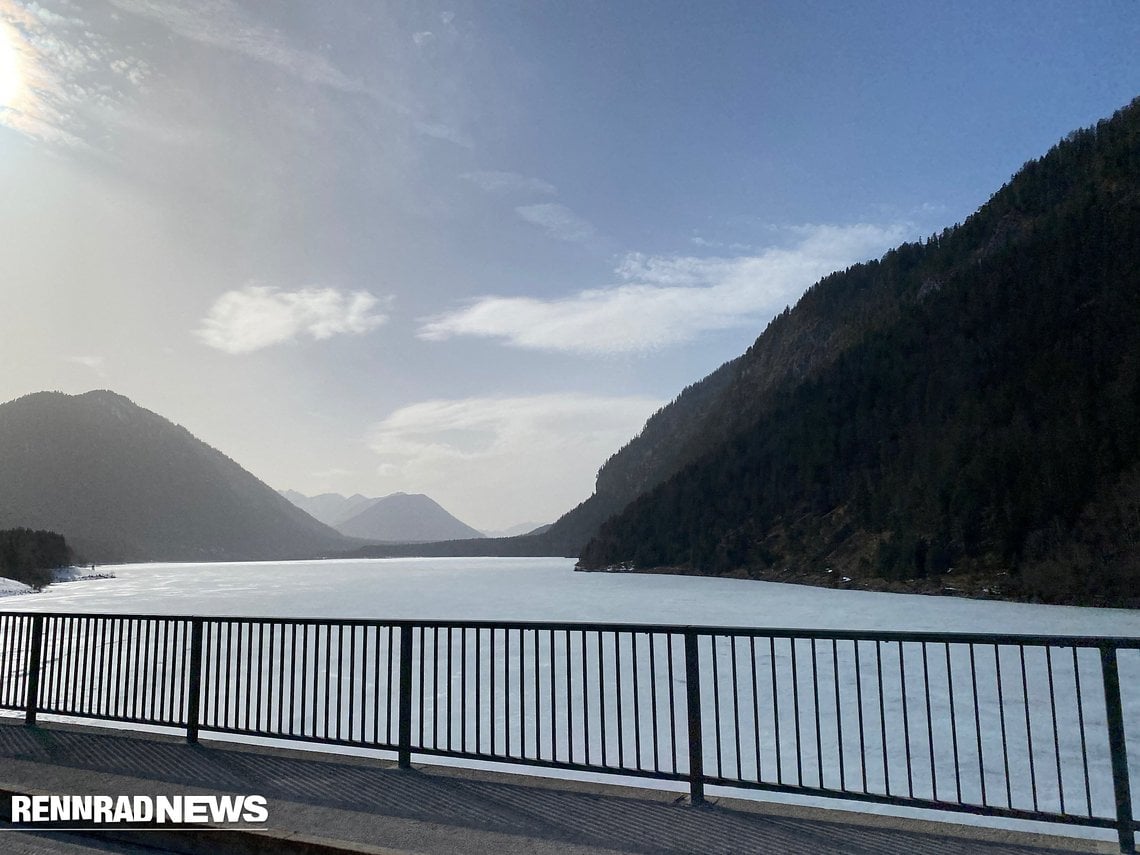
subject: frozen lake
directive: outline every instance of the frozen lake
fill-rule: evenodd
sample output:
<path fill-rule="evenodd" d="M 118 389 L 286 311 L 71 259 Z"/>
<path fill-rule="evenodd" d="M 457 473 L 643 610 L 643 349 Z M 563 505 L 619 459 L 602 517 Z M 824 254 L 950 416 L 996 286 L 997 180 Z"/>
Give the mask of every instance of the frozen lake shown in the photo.
<path fill-rule="evenodd" d="M 224 729 L 332 737 L 391 744 L 393 667 L 399 640 L 381 630 L 332 628 L 318 619 L 560 621 L 822 630 L 1140 636 L 1140 612 L 835 590 L 739 580 L 631 574 L 574 573 L 572 559 L 394 559 L 269 563 L 118 565 L 115 578 L 58 584 L 41 593 L 3 598 L 0 610 L 317 620 L 311 623 L 220 621 L 207 633 L 205 659 L 225 679 L 206 691 L 203 722 Z M 819 640 L 705 634 L 699 646 L 706 774 L 807 788 L 843 789 L 1041 810 L 1112 815 L 1112 795 L 1099 654 L 1095 649 Z M 686 761 L 684 638 L 676 633 L 458 629 L 416 631 L 415 746 L 450 749 L 453 739 L 478 755 L 494 754 L 506 744 L 511 755 L 615 769 L 659 768 L 685 773 Z M 77 649 L 122 649 L 127 672 L 142 681 L 157 666 L 178 683 L 180 663 L 153 621 L 152 659 L 139 658 L 140 633 L 112 636 L 84 624 L 53 631 L 49 656 L 58 671 L 85 679 L 55 680 L 49 689 L 70 704 L 114 703 L 71 655 Z M 1125 717 L 1134 719 L 1140 700 L 1140 655 L 1126 650 L 1120 658 Z M 1133 757 L 1140 755 L 1140 734 L 1128 723 Z"/>
<path fill-rule="evenodd" d="M 1140 611 L 1055 606 L 841 590 L 731 579 L 574 572 L 572 558 L 433 558 L 279 562 L 120 565 L 108 568 L 117 578 L 54 585 L 42 593 L 2 598 L 0 610 L 73 611 L 199 615 L 405 619 L 606 621 L 784 628 L 1032 633 L 1140 636 Z"/>

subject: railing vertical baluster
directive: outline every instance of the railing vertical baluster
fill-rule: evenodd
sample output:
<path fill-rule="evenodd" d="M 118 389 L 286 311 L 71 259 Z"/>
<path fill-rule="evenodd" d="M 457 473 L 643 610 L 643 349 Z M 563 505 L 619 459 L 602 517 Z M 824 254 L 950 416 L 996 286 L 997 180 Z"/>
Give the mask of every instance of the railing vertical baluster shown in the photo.
<path fill-rule="evenodd" d="M 323 712 L 324 734 L 325 739 L 334 738 L 330 727 L 331 719 L 330 715 L 332 684 L 332 665 L 331 648 L 332 624 L 328 623 L 326 627 L 325 640 L 324 699 Z M 337 663 L 338 677 L 340 668 L 339 653 L 340 632 L 338 627 L 338 659 Z M 339 704 L 337 710 L 337 737 L 339 737 Z M 339 678 L 338 680 L 338 700 L 339 698 Z M 317 695 L 314 691 L 314 700 Z"/>
<path fill-rule="evenodd" d="M 202 618 L 194 618 L 192 622 L 187 693 L 187 742 L 196 744 L 198 740 L 202 671 L 203 659 L 202 655 L 204 622 Z"/>
<path fill-rule="evenodd" d="M 533 631 L 534 643 L 533 676 L 535 718 L 535 750 L 534 755 L 535 759 L 541 759 L 541 730 L 542 718 L 540 684 L 540 631 L 536 627 Z"/>
<path fill-rule="evenodd" d="M 955 710 L 955 692 L 953 678 L 950 644 L 945 643 L 945 652 L 946 670 L 953 757 L 956 801 L 961 802 L 962 798 L 961 791 L 961 780 L 957 726 L 957 718 Z"/>
<path fill-rule="evenodd" d="M 574 759 L 573 720 L 574 710 L 572 687 L 572 669 L 571 636 L 570 630 L 568 628 L 565 633 L 566 667 L 566 699 L 567 721 L 567 761 L 573 763 Z"/>
<path fill-rule="evenodd" d="M 446 739 L 446 749 L 450 753 L 452 749 L 453 715 L 454 699 L 452 690 L 453 674 L 453 648 L 452 627 L 448 626 L 446 630 L 446 664 L 444 672 L 444 686 L 446 710 L 445 715 Z M 440 658 L 437 652 L 435 660 L 437 670 L 440 666 Z M 435 741 L 435 747 L 440 747 L 438 736 Z"/>
<path fill-rule="evenodd" d="M 289 735 L 294 735 L 296 727 L 296 718 L 292 711 L 296 706 L 296 682 L 297 670 L 296 661 L 297 623 L 291 624 L 290 652 L 289 663 L 290 661 L 289 690 L 290 706 Z M 303 700 L 302 702 L 302 723 L 303 721 Z M 304 677 L 304 673 L 302 669 L 302 682 Z"/>
<path fill-rule="evenodd" d="M 791 670 L 794 728 L 797 777 L 796 786 L 803 786 L 803 758 L 799 694 L 799 670 L 797 662 L 796 645 L 796 639 L 789 639 L 791 658 Z"/>
<path fill-rule="evenodd" d="M 817 659 L 817 639 L 811 639 L 811 666 L 813 701 L 813 710 L 815 721 L 816 749 L 817 759 L 817 774 L 818 786 L 821 790 L 825 787 L 822 742 L 822 732 L 819 690 L 819 667 Z"/>
<path fill-rule="evenodd" d="M 582 682 L 582 699 L 584 742 L 584 749 L 583 754 L 585 763 L 589 765 L 591 756 L 589 697 L 588 667 L 586 629 L 579 630 L 580 636 L 581 666 Z"/>
<path fill-rule="evenodd" d="M 1025 664 L 1025 645 L 1019 645 L 1019 655 L 1026 728 L 1027 749 L 1030 777 L 1030 788 L 1032 796 L 1032 804 L 1035 812 L 1038 808 L 1038 800 L 1032 731 L 1032 724 L 1030 714 L 1030 704 L 1028 686 L 1028 681 Z"/>
<path fill-rule="evenodd" d="M 1084 709 L 1080 677 L 1080 670 L 1076 647 L 1071 648 L 1074 673 L 1074 680 L 1075 696 L 1078 719 L 1078 730 L 1080 737 L 1082 765 L 1084 777 L 1084 785 L 1087 816 L 1092 816 L 1091 785 L 1088 764 L 1088 755 L 1085 725 L 1083 709 Z"/>
<path fill-rule="evenodd" d="M 385 729 L 386 739 L 390 744 L 393 740 L 392 721 L 392 686 L 393 664 L 394 626 L 387 626 L 387 645 L 386 654 L 387 658 L 386 669 L 386 690 Z"/>
<path fill-rule="evenodd" d="M 551 752 L 550 760 L 556 762 L 558 758 L 557 743 L 557 712 L 558 706 L 556 696 L 556 684 L 557 668 L 556 645 L 554 631 L 550 630 L 548 634 L 548 654 L 550 666 L 550 700 L 551 732 L 550 736 Z"/>
<path fill-rule="evenodd" d="M 460 751 L 467 752 L 467 714 L 466 709 L 467 687 L 467 628 L 461 627 L 460 633 Z M 478 719 L 478 708 L 474 716 Z"/>
<path fill-rule="evenodd" d="M 832 663 L 834 683 L 834 698 L 835 702 L 837 735 L 836 740 L 838 758 L 839 790 L 846 790 L 846 782 L 844 748 L 843 729 L 842 724 L 843 718 L 840 691 L 840 673 L 837 640 L 832 638 Z"/>
<path fill-rule="evenodd" d="M 735 740 L 736 776 L 738 781 L 743 779 L 741 731 L 739 710 L 740 706 L 740 696 L 738 680 L 738 668 L 736 642 L 736 636 L 732 635 L 730 639 L 731 673 L 732 687 L 733 724 Z"/>
<path fill-rule="evenodd" d="M 1109 744 L 1111 755 L 1116 814 L 1116 827 L 1121 853 L 1135 853 L 1135 845 L 1126 740 L 1124 728 L 1116 650 L 1113 646 L 1105 645 L 1100 647 Z"/>
<path fill-rule="evenodd" d="M 1060 811 L 1062 815 L 1066 813 L 1060 742 L 1058 726 L 1053 668 L 1051 651 L 1053 647 L 1045 646 L 1050 703 L 1051 720 L 1056 766 Z"/>
<path fill-rule="evenodd" d="M 1010 773 L 1010 769 L 1005 710 L 1005 706 L 1001 665 L 1000 648 L 999 644 L 994 644 L 995 667 L 997 686 L 997 695 L 1001 737 L 1006 800 L 1006 806 L 1012 809 L 1014 805 L 1012 795 L 1012 779 Z"/>
<path fill-rule="evenodd" d="M 600 734 L 600 750 L 602 766 L 608 766 L 607 757 L 606 708 L 606 697 L 604 676 L 603 633 L 599 630 L 597 634 L 597 667 L 599 708 L 600 720 L 599 724 Z"/>
<path fill-rule="evenodd" d="M 268 666 L 265 651 L 265 621 L 259 621 L 258 626 L 257 716 L 256 726 L 258 730 L 270 731 L 272 727 L 272 708 L 270 700 L 272 696 L 272 639 L 273 625 L 269 624 L 270 630 L 269 647 L 270 653 Z M 263 709 L 265 723 L 263 724 Z"/>
<path fill-rule="evenodd" d="M 780 735 L 780 720 L 778 683 L 774 637 L 769 635 L 769 661 L 771 674 L 773 719 L 776 774 L 776 784 L 783 784 L 782 767 L 782 745 Z"/>
<path fill-rule="evenodd" d="M 759 698 L 757 680 L 755 636 L 750 636 L 749 641 L 752 695 L 753 703 L 753 719 L 755 758 L 755 770 L 754 779 L 758 782 L 762 780 L 761 769 L 761 742 L 760 738 L 761 732 Z"/>
<path fill-rule="evenodd" d="M 931 707 L 930 678 L 928 664 L 927 642 L 921 643 L 923 682 L 927 723 L 927 732 L 931 778 L 931 799 L 937 800 L 938 790 L 938 781 L 935 752 L 935 744 L 933 726 L 933 719 Z"/>
<path fill-rule="evenodd" d="M 35 614 L 32 618 L 31 627 L 31 641 L 27 669 L 28 678 L 26 694 L 26 705 L 25 724 L 30 725 L 35 725 L 39 699 L 40 673 L 41 669 L 44 626 L 44 616 Z"/>
<path fill-rule="evenodd" d="M 982 731 L 980 721 L 980 709 L 978 692 L 975 650 L 975 643 L 969 642 L 969 655 L 972 699 L 974 716 L 974 726 L 976 741 L 978 761 L 978 767 L 981 797 L 981 804 L 984 806 L 988 805 L 985 773 L 985 762 L 983 747 Z"/>
<path fill-rule="evenodd" d="M 655 638 L 653 633 L 648 633 L 649 647 L 649 661 L 652 734 L 654 772 L 660 772 L 658 725 L 657 683 L 655 661 Z"/>
<path fill-rule="evenodd" d="M 716 777 L 723 780 L 720 700 L 720 684 L 718 666 L 717 635 L 709 635 L 711 655 L 712 671 L 711 676 L 713 703 L 714 733 L 714 741 L 716 761 Z"/>
<path fill-rule="evenodd" d="M 373 668 L 373 690 L 372 697 L 373 721 L 372 736 L 371 740 L 374 744 L 379 743 L 380 703 L 380 670 L 381 656 L 380 625 L 372 625 L 372 631 L 374 653 Z M 364 726 L 363 700 L 366 693 L 362 690 L 362 706 L 361 723 L 363 740 Z M 365 641 L 367 638 L 367 627 L 362 631 Z"/>
<path fill-rule="evenodd" d="M 860 655 L 859 640 L 853 640 L 854 657 L 857 716 L 859 739 L 860 765 L 862 792 L 868 793 L 867 755 L 865 733 L 862 687 L 862 673 Z"/>
<path fill-rule="evenodd" d="M 704 803 L 704 783 L 700 673 L 698 641 L 699 636 L 695 630 L 689 629 L 685 633 L 686 690 L 688 727 L 690 802 L 694 807 Z"/>
<path fill-rule="evenodd" d="M 905 655 L 903 641 L 898 641 L 899 661 L 900 689 L 900 699 L 902 708 L 903 724 L 903 753 L 907 778 L 907 796 L 912 799 L 914 795 L 913 786 L 913 769 L 911 757 L 911 746 L 907 697 L 905 662 Z"/>
<path fill-rule="evenodd" d="M 613 633 L 614 643 L 615 680 L 616 702 L 615 728 L 617 736 L 617 766 L 621 768 L 624 764 L 624 721 L 622 701 L 622 689 L 623 691 L 620 643 L 621 631 L 616 629 Z"/>
<path fill-rule="evenodd" d="M 879 719 L 882 748 L 882 757 L 884 776 L 884 792 L 888 797 L 891 793 L 890 784 L 891 780 L 887 741 L 887 732 L 882 665 L 882 640 L 876 640 L 875 645 L 876 661 L 875 665 L 878 696 Z"/>
<path fill-rule="evenodd" d="M 672 764 L 671 769 L 674 773 L 678 771 L 677 732 L 676 717 L 676 702 L 674 684 L 674 664 L 673 633 L 666 634 L 667 644 L 669 700 L 670 722 L 670 741 Z"/>
<path fill-rule="evenodd" d="M 399 710 L 398 765 L 400 769 L 411 769 L 411 721 L 412 699 L 412 627 L 408 624 L 401 625 L 400 642 Z"/>
<path fill-rule="evenodd" d="M 59 702 L 63 694 L 62 689 L 65 681 L 62 677 L 63 668 L 67 657 L 63 654 L 66 647 L 66 632 L 69 624 L 65 617 L 53 616 L 47 624 L 45 630 L 50 636 L 52 655 L 44 669 L 43 678 L 40 688 L 40 695 L 38 703 L 44 707 L 46 711 L 54 710 L 60 706 Z"/>
<path fill-rule="evenodd" d="M 490 670 L 489 691 L 489 708 L 490 752 L 492 756 L 496 756 L 496 718 L 495 714 L 496 708 L 496 671 L 497 663 L 495 638 L 497 629 L 492 626 L 489 630 L 489 666 Z M 504 714 L 504 726 L 509 729 L 509 716 Z"/>

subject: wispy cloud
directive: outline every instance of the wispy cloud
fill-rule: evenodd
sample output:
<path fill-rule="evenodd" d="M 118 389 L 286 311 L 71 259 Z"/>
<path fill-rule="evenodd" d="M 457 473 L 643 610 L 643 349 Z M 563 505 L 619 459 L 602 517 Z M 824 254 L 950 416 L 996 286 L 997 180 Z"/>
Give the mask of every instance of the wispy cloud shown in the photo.
<path fill-rule="evenodd" d="M 516 213 L 526 221 L 543 228 L 550 237 L 569 242 L 579 242 L 587 240 L 596 233 L 593 225 L 564 205 L 556 203 L 543 203 L 516 207 Z"/>
<path fill-rule="evenodd" d="M 474 148 L 474 141 L 465 133 L 456 126 L 442 122 L 416 121 L 413 128 L 419 134 L 451 143 L 460 147 L 470 149 Z"/>
<path fill-rule="evenodd" d="M 0 123 L 35 140 L 70 149 L 86 149 L 104 117 L 117 111 L 142 88 L 152 73 L 149 64 L 107 40 L 84 20 L 55 13 L 33 2 L 22 3 L 15 0 L 0 0 L 0 61 L 4 66 L 3 74 L 12 87 L 0 105 Z"/>
<path fill-rule="evenodd" d="M 78 355 L 65 358 L 69 362 L 80 365 L 92 371 L 101 378 L 106 378 L 107 376 L 104 357 L 93 355 Z"/>
<path fill-rule="evenodd" d="M 178 0 L 109 0 L 118 10 L 156 21 L 173 32 L 190 40 L 243 55 L 255 60 L 276 66 L 305 81 L 349 92 L 363 92 L 360 82 L 347 77 L 324 56 L 293 47 L 278 31 L 252 23 L 236 4 L 227 0 L 207 0 L 193 4 L 187 4 Z"/>
<path fill-rule="evenodd" d="M 31 0 L 0 0 L 0 79 L 19 79 L 15 95 L 0 92 L 0 123 L 31 138 L 63 149 L 105 151 L 107 140 L 123 129 L 130 132 L 154 122 L 137 114 L 138 96 L 160 77 L 165 55 L 143 41 L 124 39 L 125 32 L 137 33 L 137 26 L 126 27 L 124 20 L 139 19 L 151 22 L 178 39 L 267 65 L 301 82 L 362 96 L 392 112 L 412 132 L 470 148 L 474 142 L 438 107 L 430 112 L 418 104 L 408 88 L 375 86 L 345 74 L 323 53 L 298 47 L 283 32 L 256 19 L 256 6 L 249 12 L 230 0 L 205 0 L 191 5 L 175 0 L 109 0 L 111 10 L 68 3 L 66 16 L 49 10 Z M 153 139 L 183 143 L 195 135 L 179 127 L 168 131 L 157 127 Z M 15 66 L 16 77 L 4 71 L 5 63 Z"/>
<path fill-rule="evenodd" d="M 195 333 L 204 344 L 231 354 L 245 354 L 304 336 L 316 340 L 324 340 L 336 335 L 365 333 L 385 323 L 388 315 L 376 310 L 388 301 L 364 291 L 344 292 L 331 288 L 311 288 L 286 292 L 270 286 L 250 285 L 240 290 L 226 292 L 217 299 Z"/>
<path fill-rule="evenodd" d="M 557 192 L 553 185 L 541 179 L 527 176 L 512 171 L 473 171 L 461 175 L 462 178 L 474 184 L 486 192 L 500 194 L 530 194 L 553 195 Z"/>
<path fill-rule="evenodd" d="M 795 300 L 807 287 L 826 274 L 881 253 L 907 236 L 910 226 L 858 224 L 849 226 L 807 225 L 790 228 L 791 246 L 770 248 L 758 254 L 728 258 L 628 254 L 615 269 L 622 284 L 584 291 L 562 299 L 487 296 L 460 310 L 425 320 L 418 334 L 422 339 L 439 340 L 465 335 L 497 339 L 519 348 L 585 354 L 638 353 L 688 341 L 707 331 L 756 325 Z"/>
<path fill-rule="evenodd" d="M 664 402 L 650 398 L 550 394 L 519 397 L 486 397 L 428 400 L 399 409 L 373 428 L 368 444 L 380 459 L 379 470 L 385 489 L 427 492 L 474 526 L 494 527 L 506 519 L 555 518 L 592 493 L 594 473 L 609 455 L 632 437 Z"/>

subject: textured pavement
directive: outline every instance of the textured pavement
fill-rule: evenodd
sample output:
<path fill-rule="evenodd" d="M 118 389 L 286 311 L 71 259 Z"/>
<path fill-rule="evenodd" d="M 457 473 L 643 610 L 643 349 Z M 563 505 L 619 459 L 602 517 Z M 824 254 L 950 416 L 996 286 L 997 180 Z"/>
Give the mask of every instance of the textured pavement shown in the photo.
<path fill-rule="evenodd" d="M 14 719 L 0 719 L 0 789 L 9 792 L 120 794 L 232 793 L 265 795 L 269 804 L 269 830 L 244 833 L 242 851 L 396 853 L 547 853 L 565 855 L 584 853 L 664 853 L 811 855 L 1054 855 L 1058 852 L 1113 852 L 1112 843 L 1032 835 L 835 812 L 722 799 L 711 807 L 693 808 L 677 800 L 677 794 L 437 767 L 400 771 L 387 761 L 213 742 L 192 746 L 178 738 L 55 725 L 27 728 Z M 172 838 L 142 840 L 166 851 L 238 851 L 237 838 L 203 832 L 183 832 L 188 848 Z"/>

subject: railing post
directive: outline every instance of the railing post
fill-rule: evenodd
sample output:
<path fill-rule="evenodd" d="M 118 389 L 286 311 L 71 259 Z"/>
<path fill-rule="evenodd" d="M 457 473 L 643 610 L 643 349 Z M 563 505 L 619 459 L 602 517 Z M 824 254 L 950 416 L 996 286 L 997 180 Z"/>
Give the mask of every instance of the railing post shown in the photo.
<path fill-rule="evenodd" d="M 1106 708 L 1106 714 L 1116 807 L 1116 825 L 1121 853 L 1136 853 L 1135 845 L 1126 741 L 1125 737 L 1116 650 L 1113 646 L 1105 645 L 1100 647 Z"/>
<path fill-rule="evenodd" d="M 198 742 L 198 737 L 200 717 L 200 702 L 202 671 L 203 667 L 202 656 L 204 624 L 203 618 L 192 618 L 192 623 L 189 658 L 188 698 L 186 742 L 193 744 Z"/>
<path fill-rule="evenodd" d="M 688 726 L 690 804 L 698 807 L 704 803 L 703 747 L 699 654 L 697 630 L 689 629 L 685 631 L 686 699 Z"/>
<path fill-rule="evenodd" d="M 411 721 L 412 699 L 412 628 L 410 624 L 401 625 L 399 689 L 398 768 L 411 769 Z"/>
<path fill-rule="evenodd" d="M 31 642 L 28 659 L 27 670 L 28 679 L 27 684 L 26 709 L 25 721 L 26 725 L 35 725 L 39 703 L 40 685 L 40 677 L 44 628 L 44 615 L 36 615 L 32 617 Z"/>

